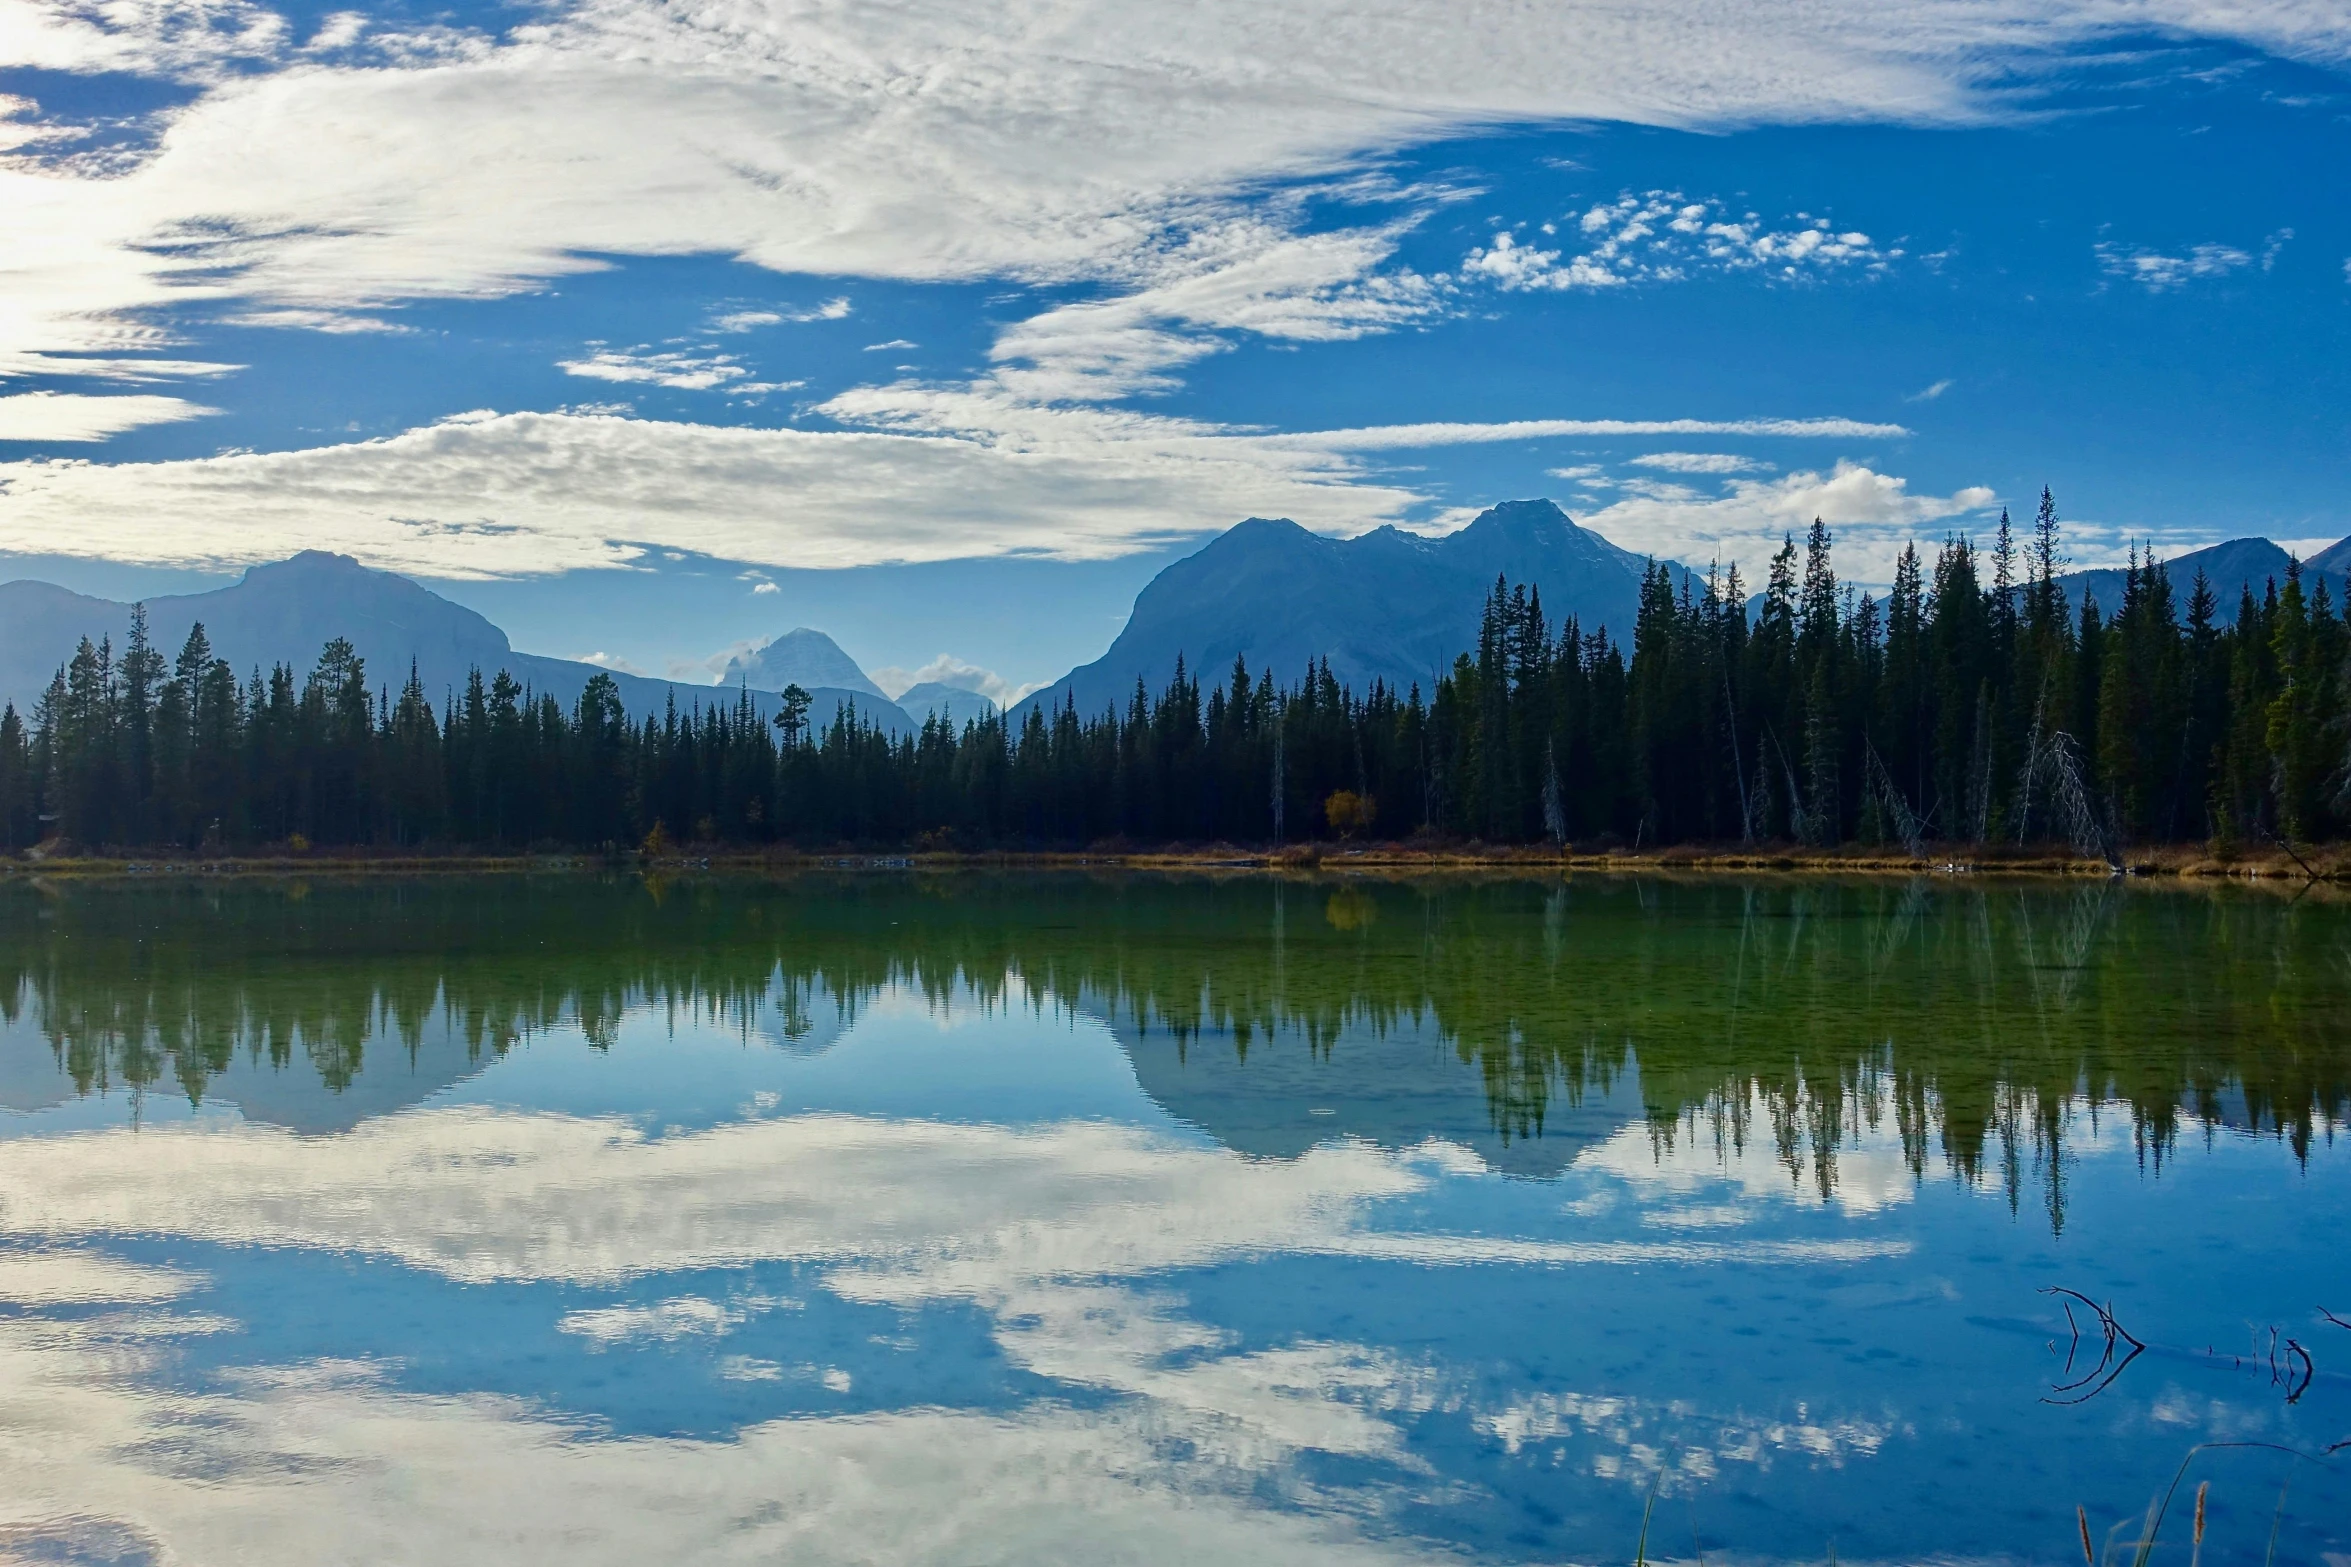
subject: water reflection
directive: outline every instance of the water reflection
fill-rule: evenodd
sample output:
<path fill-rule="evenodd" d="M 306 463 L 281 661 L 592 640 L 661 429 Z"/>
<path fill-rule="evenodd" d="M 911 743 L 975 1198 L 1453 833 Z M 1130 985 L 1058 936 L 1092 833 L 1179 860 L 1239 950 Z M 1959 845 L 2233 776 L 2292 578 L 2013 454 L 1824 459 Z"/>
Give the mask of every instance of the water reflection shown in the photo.
<path fill-rule="evenodd" d="M 2159 1164 L 2187 1129 L 2277 1134 L 2301 1157 L 2340 1123 L 2351 1084 L 2351 1033 L 2339 1024 L 2351 974 L 2351 921 L 2331 902 L 2126 887 L 1909 883 L 1301 884 L 1060 878 L 809 878 L 778 882 L 491 881 L 128 888 L 92 885 L 0 891 L 0 1015 L 49 1042 L 52 1070 L 20 1051 L 0 1052 L 0 1103 L 20 1108 L 117 1089 L 234 1101 L 246 1117 L 322 1132 L 431 1096 L 530 1037 L 572 1026 L 604 1048 L 631 1009 L 651 1009 L 804 1054 L 824 1051 L 886 990 L 1106 1021 L 1155 1100 L 1240 1152 L 1288 1158 L 1342 1135 L 1396 1149 L 1444 1139 L 1514 1174 L 1549 1175 L 1638 1116 L 1659 1155 L 1695 1140 L 1727 1160 L 1757 1148 L 1825 1200 L 1840 1187 L 1840 1161 L 1871 1132 L 1890 1131 L 1913 1180 L 1939 1166 L 2038 1200 L 2061 1227 L 2070 1124 L 2087 1103 L 2121 1106 L 2141 1158 Z"/>
<path fill-rule="evenodd" d="M 426 1560 L 943 1562 L 1629 1560 L 1651 1495 L 1674 1510 L 1652 1558 L 2073 1560 L 2076 1505 L 2113 1527 L 2202 1439 L 2326 1444 L 2351 1435 L 2351 1379 L 2312 1303 L 2351 1303 L 2351 1167 L 2328 1147 L 2344 1106 L 2347 911 L 2319 900 L 1953 883 L 1419 883 L 815 877 L 669 884 L 581 879 L 0 888 L 0 1393 L 0 1562 Z M 2351 1551 L 2351 1486 L 2313 1472 L 2276 1515 L 2277 1472 L 2213 1453 L 2211 1564 L 2260 1561 L 2277 1515 L 2283 1562 Z M 2115 1302 L 2150 1349 L 2090 1403 L 2044 1403 L 2066 1373 L 2054 1282 Z M 2272 1329 L 2316 1347 L 2316 1373 L 2297 1391 L 2265 1381 L 2253 1338 Z"/>

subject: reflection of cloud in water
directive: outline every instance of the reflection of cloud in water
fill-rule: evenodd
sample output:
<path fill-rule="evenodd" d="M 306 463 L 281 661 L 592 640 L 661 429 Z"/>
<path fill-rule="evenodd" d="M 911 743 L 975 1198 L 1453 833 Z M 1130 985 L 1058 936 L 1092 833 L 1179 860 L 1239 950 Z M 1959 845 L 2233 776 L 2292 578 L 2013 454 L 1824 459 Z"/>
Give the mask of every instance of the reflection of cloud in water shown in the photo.
<path fill-rule="evenodd" d="M 13 1274 L 32 1298 L 162 1300 L 185 1284 L 55 1247 L 69 1238 L 131 1233 L 386 1255 L 457 1281 L 617 1285 L 638 1276 L 784 1260 L 814 1264 L 841 1297 L 902 1306 L 960 1300 L 985 1311 L 1008 1362 L 1057 1384 L 1116 1396 L 1084 1412 L 1042 1399 L 1007 1417 L 928 1411 L 757 1424 L 727 1443 L 607 1439 L 503 1399 L 402 1395 L 366 1369 L 293 1369 L 204 1396 L 143 1391 L 132 1336 L 0 1320 L 0 1406 L 74 1426 L 34 1461 L 17 1517 L 52 1517 L 78 1497 L 156 1533 L 189 1560 L 335 1556 L 355 1540 L 398 1540 L 415 1559 L 567 1553 L 574 1560 L 683 1556 L 890 1560 L 1162 1560 L 1225 1549 L 1252 1560 L 1375 1559 L 1350 1526 L 1271 1508 L 1376 1516 L 1422 1467 L 1402 1439 L 1407 1420 L 1459 1397 L 1430 1365 L 1355 1343 L 1315 1340 L 1245 1350 L 1154 1280 L 1181 1271 L 1288 1253 L 1460 1266 L 1830 1261 L 1900 1253 L 1902 1242 L 1681 1237 L 1563 1240 L 1381 1229 L 1381 1208 L 1478 1163 L 1446 1144 L 1396 1152 L 1349 1140 L 1270 1162 L 1109 1122 L 1063 1122 L 1032 1129 L 810 1114 L 653 1138 L 624 1122 L 456 1106 L 384 1118 L 325 1142 L 243 1123 L 197 1123 L 0 1142 L 0 1225 L 53 1247 Z M 577 1308 L 558 1324 L 597 1345 L 714 1339 L 783 1300 L 720 1293 Z M 1379 1463 L 1392 1478 L 1323 1497 L 1297 1462 L 1308 1451 Z M 730 1357 L 722 1376 L 845 1381 L 839 1369 Z M 213 1475 L 209 1491 L 172 1477 Z"/>
<path fill-rule="evenodd" d="M 467 1283 L 507 1280 L 613 1281 L 649 1273 L 787 1260 L 835 1264 L 830 1286 L 847 1297 L 880 1301 L 988 1298 L 1037 1281 L 1135 1276 L 1281 1251 L 1446 1263 L 1813 1259 L 1847 1253 L 1838 1243 L 1550 1241 L 1379 1230 L 1375 1204 L 1420 1193 L 1463 1156 L 1440 1145 L 1398 1153 L 1344 1141 L 1286 1161 L 1256 1161 L 1107 1122 L 1062 1122 L 1034 1129 L 822 1115 L 779 1118 L 654 1139 L 627 1122 L 463 1107 L 385 1117 L 323 1144 L 249 1124 L 197 1123 L 0 1143 L 0 1224 L 27 1237 L 157 1231 L 222 1242 L 378 1252 Z"/>
<path fill-rule="evenodd" d="M 1919 1178 L 1898 1129 L 1891 1090 L 1883 1081 L 1859 1086 L 1846 1084 L 1834 1104 L 1835 1125 L 1814 1124 L 1830 1103 L 1807 1092 L 1790 1105 L 1750 1084 L 1743 1099 L 1693 1108 L 1668 1127 L 1644 1120 L 1625 1126 L 1577 1160 L 1579 1168 L 1607 1172 L 1639 1187 L 1682 1197 L 1717 1190 L 1727 1181 L 1750 1201 L 1783 1200 L 1807 1207 L 1834 1205 L 1850 1215 L 1876 1212 L 1912 1200 Z M 1643 1216 L 1646 1224 L 1687 1229 L 1740 1223 L 1737 1207 L 1692 1204 L 1658 1209 Z M 1834 1178 L 1821 1179 L 1824 1163 Z"/>
<path fill-rule="evenodd" d="M 666 1341 L 698 1336 L 720 1337 L 741 1320 L 740 1314 L 709 1300 L 685 1295 L 652 1305 L 599 1308 L 569 1312 L 557 1324 L 559 1331 L 582 1336 L 598 1347 L 647 1339 Z"/>
<path fill-rule="evenodd" d="M 1476 1418 L 1477 1427 L 1512 1453 L 1548 1445 L 1594 1448 L 1586 1459 L 1591 1472 L 1602 1479 L 1631 1479 L 1645 1486 L 1661 1473 L 1699 1480 L 1710 1478 L 1726 1463 L 1749 1464 L 1766 1471 L 1779 1455 L 1840 1467 L 1847 1459 L 1874 1455 L 1891 1437 L 1916 1435 L 1912 1426 L 1895 1420 L 1815 1419 L 1801 1402 L 1788 1418 L 1709 1413 L 1686 1403 L 1560 1392 L 1526 1396 Z"/>
<path fill-rule="evenodd" d="M 1640 1191 L 1677 1199 L 1720 1193 L 1727 1182 L 1747 1204 L 1782 1202 L 1863 1216 L 1912 1201 L 1923 1175 L 1918 1147 L 1905 1142 L 1901 1111 L 1888 1076 L 1865 1074 L 1830 1097 L 1803 1090 L 1785 1099 L 1750 1084 L 1742 1098 L 1717 1098 L 1685 1111 L 1671 1123 L 1638 1120 L 1577 1157 L 1577 1168 L 1614 1175 Z M 2008 1157 L 2041 1165 L 2054 1148 L 2031 1134 L 2051 1120 L 2065 1129 L 2064 1163 L 2130 1149 L 2137 1128 L 2128 1106 L 2077 1096 L 2045 1102 L 2032 1091 L 2003 1090 L 1999 1127 Z M 1648 1226 L 1684 1230 L 1735 1226 L 1750 1216 L 1736 1204 L 1677 1201 L 1642 1214 Z M 1929 1117 L 1940 1117 L 1933 1095 L 1922 1103 Z M 2003 1171 L 2013 1192 L 2013 1171 Z"/>
<path fill-rule="evenodd" d="M 586 1338 L 595 1348 L 644 1341 L 673 1341 L 698 1337 L 721 1338 L 757 1314 L 775 1310 L 800 1310 L 803 1303 L 794 1299 L 751 1294 L 723 1303 L 698 1296 L 677 1296 L 652 1304 L 628 1304 L 571 1311 L 557 1321 L 557 1330 Z"/>
<path fill-rule="evenodd" d="M 1171 1457 L 1167 1439 L 1184 1436 L 1181 1405 L 1082 1413 L 1050 1404 L 1008 1418 L 930 1410 L 854 1418 L 772 1420 L 729 1440 L 610 1439 L 506 1397 L 400 1394 L 371 1366 L 327 1363 L 239 1376 L 225 1392 L 194 1393 L 152 1385 L 153 1356 L 109 1341 L 76 1322 L 0 1317 L 0 1434 L 11 1483 L 0 1501 L 0 1555 L 37 1559 L 266 1563 L 344 1560 L 636 1562 L 1185 1562 L 1205 1556 L 1334 1564 L 1407 1561 L 1414 1552 L 1365 1540 L 1344 1513 L 1277 1513 L 1249 1494 L 1249 1475 Z"/>
<path fill-rule="evenodd" d="M 102 1254 L 75 1249 L 53 1248 L 0 1253 L 0 1300 L 28 1307 L 80 1304 L 151 1302 L 173 1299 L 205 1282 L 201 1277 L 177 1271 L 128 1264 Z"/>

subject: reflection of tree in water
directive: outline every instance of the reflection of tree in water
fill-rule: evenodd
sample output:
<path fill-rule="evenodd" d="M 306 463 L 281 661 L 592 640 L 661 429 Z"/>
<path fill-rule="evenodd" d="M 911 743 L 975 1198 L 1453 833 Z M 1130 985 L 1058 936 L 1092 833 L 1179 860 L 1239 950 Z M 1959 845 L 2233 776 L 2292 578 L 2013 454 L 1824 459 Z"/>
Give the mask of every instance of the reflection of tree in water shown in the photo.
<path fill-rule="evenodd" d="M 2187 1127 L 2279 1134 L 2301 1155 L 2343 1118 L 2351 1035 L 2339 1023 L 2351 986 L 2351 913 L 2338 903 L 2093 883 L 1588 880 L 1288 884 L 1264 880 L 975 876 L 682 880 L 659 890 L 630 879 L 360 881 L 310 884 L 93 884 L 57 890 L 0 889 L 0 1002 L 13 1020 L 26 1006 L 79 1090 L 174 1081 L 193 1099 L 237 1057 L 288 1068 L 298 1058 L 339 1089 L 385 1044 L 411 1052 L 428 1024 L 446 1022 L 479 1058 L 565 1023 L 606 1047 L 631 1008 L 747 1030 L 764 1006 L 797 1039 L 821 1000 L 850 1018 L 886 986 L 993 1007 L 1090 1005 L 1190 1049 L 1306 1046 L 1345 1092 L 1350 1031 L 1431 1030 L 1481 1083 L 1495 1135 L 1541 1137 L 1547 1113 L 1635 1073 L 1658 1147 L 1709 1139 L 1727 1154 L 1767 1147 L 1793 1180 L 1832 1193 L 1840 1153 L 1890 1129 L 1914 1178 L 1939 1161 L 1966 1182 L 1998 1178 L 2015 1201 L 2032 1185 L 2062 1223 L 2067 1138 L 2078 1120 L 2122 1106 L 2144 1160 L 2160 1162 Z"/>

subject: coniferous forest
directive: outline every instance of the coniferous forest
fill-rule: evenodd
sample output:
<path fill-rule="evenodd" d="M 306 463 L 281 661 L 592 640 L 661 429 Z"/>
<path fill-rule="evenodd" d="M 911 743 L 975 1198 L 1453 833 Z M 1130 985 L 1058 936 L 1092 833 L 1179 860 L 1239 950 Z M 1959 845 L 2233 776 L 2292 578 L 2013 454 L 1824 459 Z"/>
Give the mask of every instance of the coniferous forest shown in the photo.
<path fill-rule="evenodd" d="M 1883 600 L 1839 583 L 1825 526 L 1783 544 L 1755 601 L 1735 567 L 1693 581 L 1659 565 L 1648 572 L 1629 647 L 1602 628 L 1549 622 L 1536 592 L 1497 581 L 1475 640 L 1431 689 L 1349 691 L 1321 663 L 1299 672 L 1177 670 L 1162 691 L 1137 687 L 1123 712 L 1040 711 L 894 737 L 840 714 L 812 713 L 796 688 L 771 722 L 742 694 L 632 723 L 611 680 L 598 676 L 569 709 L 498 674 L 443 694 L 369 668 L 339 639 L 309 669 L 238 673 L 212 654 L 201 626 L 169 657 L 135 616 L 123 646 L 81 644 L 30 715 L 0 712 L 0 846 L 222 850 L 271 845 L 594 849 L 692 841 L 978 848 L 1414 836 L 1652 847 L 1675 843 L 2068 844 L 2112 858 L 2134 843 L 2326 841 L 2351 828 L 2346 623 L 2321 580 L 2307 593 L 2297 568 L 2225 613 L 2209 585 L 2134 559 L 2120 603 L 2069 600 L 2054 505 L 2045 491 L 2037 520 L 2019 539 L 2005 515 L 1989 548 L 1955 536 L 1929 562 L 1907 549 Z"/>

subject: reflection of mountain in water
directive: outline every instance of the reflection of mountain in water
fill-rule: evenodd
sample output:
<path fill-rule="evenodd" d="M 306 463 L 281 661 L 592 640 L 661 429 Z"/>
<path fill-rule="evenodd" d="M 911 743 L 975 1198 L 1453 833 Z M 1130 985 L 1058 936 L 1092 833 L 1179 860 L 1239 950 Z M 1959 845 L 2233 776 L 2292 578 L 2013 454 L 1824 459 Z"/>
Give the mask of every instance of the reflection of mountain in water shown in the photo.
<path fill-rule="evenodd" d="M 792 1056 L 811 1058 L 822 1054 L 838 1043 L 857 1017 L 857 1008 L 849 998 L 780 973 L 773 990 L 749 1004 L 741 1025 L 746 1036 Z"/>
<path fill-rule="evenodd" d="M 1574 1081 L 1572 1094 L 1551 1101 L 1522 1128 L 1499 1116 L 1489 1086 L 1430 1012 L 1389 1023 L 1360 1016 L 1325 1034 L 1292 1021 L 1254 1030 L 1247 1025 L 1190 1027 L 1136 1014 L 1095 991 L 1078 996 L 1077 1009 L 1104 1020 L 1131 1061 L 1142 1089 L 1161 1107 L 1239 1152 L 1260 1157 L 1293 1158 L 1336 1136 L 1401 1150 L 1436 1139 L 1475 1151 L 1490 1168 L 1518 1175 L 1548 1177 L 1566 1168 L 1580 1152 L 1642 1117 L 1643 1107 L 1630 1071 L 1610 1083 Z"/>
<path fill-rule="evenodd" d="M 387 1030 L 370 1034 L 260 1037 L 222 1054 L 187 1096 L 201 1103 L 234 1106 L 246 1120 L 280 1125 L 303 1133 L 331 1133 L 418 1102 L 477 1073 L 487 1060 L 455 1020 L 435 1015 L 404 1035 Z M 185 1087 L 184 1081 L 153 1078 L 121 1056 L 94 1071 L 77 1070 L 88 1053 L 71 1046 L 57 1052 L 41 1048 L 40 1031 L 21 1022 L 0 1025 L 0 1108 L 27 1112 L 60 1104 L 83 1093 L 120 1087 L 145 1092 L 171 1092 Z"/>
<path fill-rule="evenodd" d="M 1070 1005 L 1111 1025 L 1146 1092 L 1239 1150 L 1282 1157 L 1339 1134 L 1402 1147 L 1437 1137 L 1475 1149 L 1498 1168 L 1540 1175 L 1633 1115 L 1656 1140 L 1767 1149 L 1792 1182 L 1833 1190 L 1841 1148 L 1889 1132 L 1914 1180 L 1934 1169 L 2039 1195 L 2062 1224 L 2069 1129 L 2088 1106 L 2120 1106 L 2146 1160 L 2164 1159 L 2184 1127 L 2241 1128 L 2307 1149 L 2351 1110 L 2351 909 L 2321 890 L 2293 902 L 2255 892 L 2099 885 L 1618 879 L 1381 883 L 1064 875 L 810 876 L 661 883 L 591 877 L 0 886 L 0 1101 L 26 1107 L 106 1086 L 234 1100 L 255 1116 L 324 1129 L 424 1097 L 534 1034 L 569 1026 L 608 1046 L 625 1011 L 668 1008 L 794 1054 L 825 1050 L 885 988 L 948 1005 Z"/>

